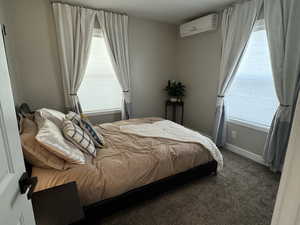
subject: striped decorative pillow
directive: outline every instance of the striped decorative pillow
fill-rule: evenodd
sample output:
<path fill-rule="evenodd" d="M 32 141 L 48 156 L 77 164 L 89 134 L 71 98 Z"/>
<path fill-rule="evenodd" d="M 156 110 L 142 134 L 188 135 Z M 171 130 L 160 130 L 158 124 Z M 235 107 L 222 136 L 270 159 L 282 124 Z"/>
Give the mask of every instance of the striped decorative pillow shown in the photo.
<path fill-rule="evenodd" d="M 87 132 L 93 141 L 96 147 L 100 148 L 104 147 L 104 143 L 105 144 L 103 136 L 98 133 L 90 122 L 86 119 L 81 119 L 82 128 Z"/>
<path fill-rule="evenodd" d="M 80 115 L 76 114 L 78 113 L 72 112 L 71 111 L 66 115 L 66 119 L 71 121 L 76 124 L 76 125 L 81 127 L 81 119 Z"/>
<path fill-rule="evenodd" d="M 66 116 L 66 118 L 74 123 L 78 126 L 79 126 L 86 131 L 92 140 L 94 144 L 97 148 L 101 148 L 104 147 L 104 143 L 105 144 L 103 136 L 97 132 L 93 126 L 88 120 L 89 119 L 81 119 L 79 115 L 73 112 L 69 112 Z"/>
<path fill-rule="evenodd" d="M 69 120 L 64 120 L 63 123 L 63 133 L 66 139 L 70 141 L 72 143 L 77 147 L 83 151 L 95 157 L 96 155 L 96 149 L 93 142 L 87 132 L 84 130 L 82 128 L 71 121 Z"/>

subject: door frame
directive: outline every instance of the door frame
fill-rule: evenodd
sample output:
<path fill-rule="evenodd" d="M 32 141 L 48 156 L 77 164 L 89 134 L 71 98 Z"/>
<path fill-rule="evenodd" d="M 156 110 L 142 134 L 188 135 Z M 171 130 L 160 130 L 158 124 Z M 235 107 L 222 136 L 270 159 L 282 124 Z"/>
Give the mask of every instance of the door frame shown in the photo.
<path fill-rule="evenodd" d="M 285 160 L 281 179 L 274 210 L 272 221 L 271 225 L 300 225 L 300 180 L 299 176 L 300 166 L 300 99 L 299 97 L 297 104 L 293 123 Z"/>

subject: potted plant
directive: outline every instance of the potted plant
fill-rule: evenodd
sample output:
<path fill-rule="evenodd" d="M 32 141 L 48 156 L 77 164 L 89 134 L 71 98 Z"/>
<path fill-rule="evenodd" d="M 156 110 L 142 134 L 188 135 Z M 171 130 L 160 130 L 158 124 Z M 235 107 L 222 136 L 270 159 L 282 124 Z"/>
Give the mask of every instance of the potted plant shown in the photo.
<path fill-rule="evenodd" d="M 171 82 L 169 79 L 168 84 L 165 88 L 165 92 L 166 90 L 170 98 L 169 100 L 172 102 L 180 102 L 185 95 L 185 84 L 184 86 L 181 82 L 173 80 Z"/>

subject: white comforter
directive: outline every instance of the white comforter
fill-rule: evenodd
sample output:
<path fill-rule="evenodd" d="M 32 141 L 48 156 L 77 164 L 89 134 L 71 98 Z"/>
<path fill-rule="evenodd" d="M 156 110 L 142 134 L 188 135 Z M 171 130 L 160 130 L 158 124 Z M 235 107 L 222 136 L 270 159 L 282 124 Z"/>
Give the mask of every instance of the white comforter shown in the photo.
<path fill-rule="evenodd" d="M 150 124 L 148 123 L 133 125 L 125 125 L 120 127 L 121 132 L 129 133 L 145 137 L 153 137 L 164 138 L 184 142 L 192 143 L 196 143 L 201 145 L 209 151 L 212 156 L 218 163 L 218 170 L 223 169 L 223 159 L 222 155 L 217 147 L 212 140 L 205 136 L 204 136 L 197 132 L 180 125 L 171 121 L 166 120 L 155 122 Z"/>

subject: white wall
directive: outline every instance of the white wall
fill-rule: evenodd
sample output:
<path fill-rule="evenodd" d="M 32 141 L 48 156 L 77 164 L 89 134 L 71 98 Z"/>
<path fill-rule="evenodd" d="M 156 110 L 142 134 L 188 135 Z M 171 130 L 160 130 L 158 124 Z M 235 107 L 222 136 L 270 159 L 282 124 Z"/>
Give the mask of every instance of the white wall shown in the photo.
<path fill-rule="evenodd" d="M 20 91 L 18 99 L 27 102 L 34 108 L 39 108 L 45 106 L 52 108 L 59 109 L 63 108 L 62 89 L 59 66 L 57 56 L 56 37 L 54 31 L 54 25 L 49 2 L 45 0 L 39 1 L 29 0 L 23 1 L 11 0 L 6 2 L 7 7 L 6 9 L 9 16 L 7 23 L 9 53 L 10 57 L 9 61 L 12 65 L 11 69 L 13 69 L 17 80 L 17 87 Z"/>
<path fill-rule="evenodd" d="M 17 103 L 24 101 L 28 103 L 34 109 L 46 107 L 63 110 L 64 106 L 62 88 L 62 83 L 58 58 L 55 30 L 50 2 L 47 0 L 29 0 L 23 1 L 11 0 L 6 2 L 9 15 L 9 21 L 7 24 L 8 35 L 10 50 L 10 61 L 16 74 L 18 90 L 20 90 Z M 133 84 L 133 103 L 134 115 L 139 117 L 146 116 L 162 116 L 164 95 L 162 89 L 168 79 L 174 75 L 174 60 L 176 36 L 175 37 L 176 26 L 130 17 L 129 20 L 129 43 L 130 47 Z M 103 116 L 98 118 L 93 117 L 93 121 L 98 122 L 110 121 L 120 117 L 120 115 Z"/>
<path fill-rule="evenodd" d="M 260 130 L 245 126 L 232 123 L 228 122 L 227 133 L 227 143 L 236 146 L 253 153 L 259 155 L 263 156 L 264 147 L 267 136 L 268 133 L 266 131 Z M 235 131 L 237 135 L 236 138 L 232 137 L 232 131 Z"/>
<path fill-rule="evenodd" d="M 6 46 L 6 50 L 8 61 L 8 65 L 10 72 L 10 76 L 11 84 L 14 96 L 13 96 L 15 101 L 17 102 L 20 100 L 19 97 L 21 92 L 18 90 L 17 85 L 18 81 L 17 80 L 16 74 L 13 68 L 13 64 L 14 62 L 13 60 L 9 60 L 10 58 L 10 54 L 9 54 L 13 48 L 13 45 L 10 41 L 8 37 L 9 37 L 8 33 L 4 38 Z M 7 1 L 3 0 L 0 0 L 0 24 L 7 25 L 8 22 L 10 18 L 8 18 L 9 12 L 8 14 Z M 11 45 L 12 47 L 8 47 Z"/>
<path fill-rule="evenodd" d="M 294 117 L 291 133 L 289 141 L 280 183 L 273 215 L 272 221 L 271 225 L 300 225 L 300 181 L 299 177 L 300 165 L 300 153 L 299 149 L 300 141 L 299 137 L 300 135 L 300 98 L 298 98 L 297 104 Z"/>
<path fill-rule="evenodd" d="M 163 116 L 164 102 L 166 99 L 166 94 L 163 89 L 166 85 L 168 80 L 174 78 L 176 70 L 175 65 L 176 41 L 176 26 L 159 23 L 135 18 L 131 17 L 129 21 L 130 23 L 130 45 L 131 65 L 133 85 L 133 109 L 135 117 L 154 116 Z"/>
<path fill-rule="evenodd" d="M 0 22 L 2 25 L 5 21 L 5 17 L 4 12 L 5 14 L 4 7 L 4 0 L 0 0 Z"/>
<path fill-rule="evenodd" d="M 178 37 L 177 46 L 178 44 L 177 61 L 177 79 L 181 80 L 186 85 L 187 91 L 185 99 L 185 125 L 192 128 L 212 136 L 212 131 L 213 125 L 219 75 L 219 70 L 221 50 L 221 45 L 220 32 L 218 31 L 207 32 L 184 38 Z"/>

